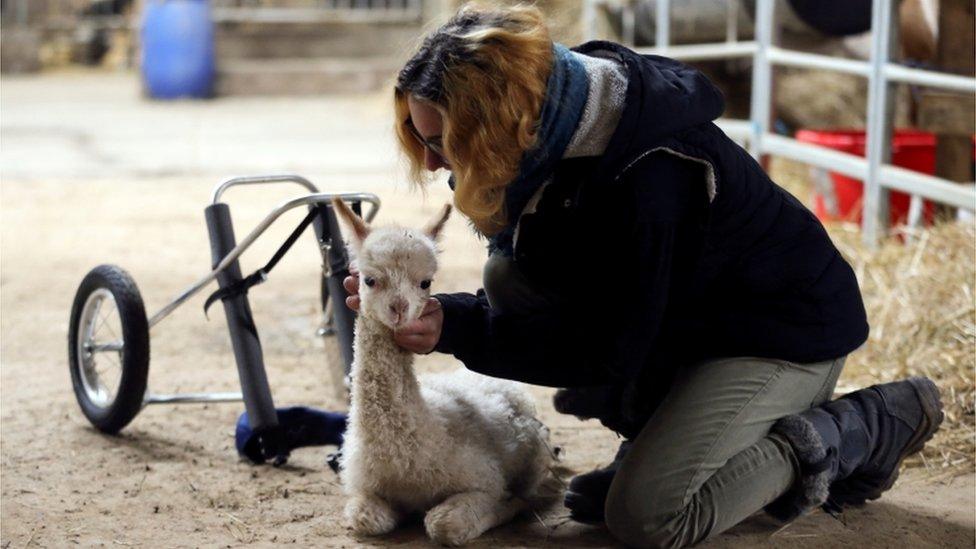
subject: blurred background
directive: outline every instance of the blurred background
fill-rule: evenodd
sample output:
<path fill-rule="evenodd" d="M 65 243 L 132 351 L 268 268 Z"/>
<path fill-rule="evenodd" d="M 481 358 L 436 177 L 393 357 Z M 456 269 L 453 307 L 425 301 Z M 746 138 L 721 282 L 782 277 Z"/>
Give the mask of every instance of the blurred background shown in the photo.
<path fill-rule="evenodd" d="M 314 177 L 329 172 L 390 174 L 395 168 L 386 109 L 393 76 L 426 30 L 444 21 L 461 2 L 452 0 L 2 0 L 3 175 L 7 177 L 205 173 L 217 175 L 296 169 Z M 772 80 L 773 130 L 784 135 L 813 129 L 805 140 L 863 155 L 863 135 L 842 133 L 865 127 L 869 86 L 865 77 L 823 70 L 777 67 Z M 972 181 L 973 97 L 902 84 L 895 86 L 894 128 L 921 130 L 898 138 L 895 163 L 958 181 Z M 969 0 L 905 0 L 897 3 L 895 60 L 905 65 L 970 76 L 974 73 L 973 2 Z M 776 43 L 792 50 L 829 55 L 841 60 L 869 58 L 871 1 L 778 0 L 775 13 Z M 549 16 L 554 38 L 571 45 L 590 38 L 610 38 L 638 48 L 655 45 L 656 0 L 542 0 L 536 3 Z M 670 3 L 669 45 L 751 41 L 755 35 L 755 0 L 677 0 Z M 692 61 L 721 86 L 727 98 L 726 119 L 749 119 L 751 90 L 751 56 Z M 818 213 L 851 220 L 857 204 Z M 63 158 L 57 164 L 45 161 L 55 151 Z M 199 103 L 166 99 L 201 99 Z"/>

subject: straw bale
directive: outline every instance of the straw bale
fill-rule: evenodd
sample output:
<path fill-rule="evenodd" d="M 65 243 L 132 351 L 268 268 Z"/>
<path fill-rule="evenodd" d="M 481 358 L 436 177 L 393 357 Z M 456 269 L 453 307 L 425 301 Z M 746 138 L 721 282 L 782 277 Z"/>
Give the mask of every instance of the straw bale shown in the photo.
<path fill-rule="evenodd" d="M 857 225 L 841 224 L 828 227 L 831 237 L 855 270 L 860 283 L 872 332 L 866 344 L 850 356 L 838 388 L 841 393 L 867 385 L 920 375 L 933 379 L 941 389 L 946 416 L 943 426 L 921 456 L 909 462 L 936 470 L 973 470 L 976 435 L 974 420 L 974 399 L 976 395 L 976 305 L 973 292 L 976 279 L 976 225 L 970 222 L 949 222 L 913 231 L 900 230 L 874 250 L 864 247 Z"/>
<path fill-rule="evenodd" d="M 921 456 L 908 460 L 909 465 L 928 467 L 934 474 L 951 476 L 976 466 L 976 335 L 976 300 L 973 295 L 976 282 L 976 226 L 971 222 L 949 221 L 931 227 L 911 230 L 900 228 L 873 250 L 863 244 L 859 226 L 849 223 L 828 224 L 827 229 L 835 244 L 854 269 L 860 284 L 871 329 L 869 340 L 849 357 L 838 385 L 838 395 L 871 385 L 920 374 L 932 378 L 941 389 L 947 419 Z M 769 165 L 774 180 L 806 204 L 812 204 L 812 187 L 809 183 L 810 168 L 802 164 L 777 158 Z"/>

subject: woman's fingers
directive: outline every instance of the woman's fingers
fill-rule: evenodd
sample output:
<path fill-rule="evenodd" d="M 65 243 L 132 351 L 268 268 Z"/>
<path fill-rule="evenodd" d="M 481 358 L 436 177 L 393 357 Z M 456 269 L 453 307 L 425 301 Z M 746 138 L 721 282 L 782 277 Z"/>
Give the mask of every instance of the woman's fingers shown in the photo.
<path fill-rule="evenodd" d="M 394 337 L 397 344 L 404 349 L 419 354 L 426 354 L 433 350 L 436 345 L 437 341 L 431 334 L 423 334 L 411 335 L 395 334 Z"/>
<path fill-rule="evenodd" d="M 434 298 L 429 298 L 422 312 L 420 317 L 412 321 L 405 323 L 397 328 L 395 333 L 405 335 L 416 335 L 427 334 L 439 336 L 443 317 L 443 313 L 439 301 Z"/>
<path fill-rule="evenodd" d="M 416 353 L 423 354 L 431 352 L 435 347 L 440 338 L 443 320 L 443 313 L 440 303 L 434 298 L 430 298 L 425 305 L 423 312 L 419 318 L 405 324 L 394 331 L 394 338 L 398 345 L 405 349 Z"/>
<path fill-rule="evenodd" d="M 409 351 L 420 354 L 425 354 L 431 351 L 437 343 L 430 335 L 396 335 L 395 338 L 399 346 Z"/>
<path fill-rule="evenodd" d="M 437 311 L 441 310 L 441 304 L 436 298 L 430 297 L 427 301 L 425 305 L 421 314 L 421 318 L 429 315 Z"/>
<path fill-rule="evenodd" d="M 358 295 L 359 287 L 359 281 L 358 272 L 351 271 L 351 276 L 347 276 L 343 281 L 343 287 L 350 295 L 346 297 L 345 302 L 348 308 L 355 311 L 359 311 L 360 299 Z"/>
<path fill-rule="evenodd" d="M 347 276 L 343 281 L 343 287 L 351 294 L 358 294 L 359 286 L 359 280 L 358 275 L 354 276 Z"/>

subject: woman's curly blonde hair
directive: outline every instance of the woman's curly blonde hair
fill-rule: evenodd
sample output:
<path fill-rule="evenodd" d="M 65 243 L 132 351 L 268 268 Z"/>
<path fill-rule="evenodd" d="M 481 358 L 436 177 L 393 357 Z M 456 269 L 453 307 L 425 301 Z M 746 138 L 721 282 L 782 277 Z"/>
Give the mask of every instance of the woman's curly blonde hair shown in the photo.
<path fill-rule="evenodd" d="M 442 113 L 444 123 L 442 134 L 443 146 L 455 180 L 455 203 L 481 233 L 490 237 L 506 226 L 505 186 L 516 176 L 523 153 L 535 145 L 539 118 L 553 61 L 552 41 L 540 11 L 533 7 L 522 6 L 493 8 L 469 4 L 464 6 L 443 26 L 426 37 L 417 52 L 399 73 L 395 94 L 396 134 L 409 163 L 411 179 L 418 183 L 427 181 L 424 171 L 424 146 L 411 134 L 407 96 L 430 103 Z"/>

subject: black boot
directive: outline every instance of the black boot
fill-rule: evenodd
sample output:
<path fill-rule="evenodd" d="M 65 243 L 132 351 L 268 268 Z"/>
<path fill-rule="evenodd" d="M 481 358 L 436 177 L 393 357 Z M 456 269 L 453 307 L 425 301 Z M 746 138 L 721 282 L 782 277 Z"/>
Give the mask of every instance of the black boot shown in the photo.
<path fill-rule="evenodd" d="M 571 480 L 564 497 L 564 504 L 570 511 L 570 518 L 578 522 L 596 524 L 604 522 L 604 506 L 611 483 L 618 469 L 620 464 L 632 445 L 632 441 L 623 441 L 620 446 L 614 460 L 607 466 L 575 477 Z"/>
<path fill-rule="evenodd" d="M 781 434 L 793 447 L 800 465 L 800 478 L 793 490 L 766 507 L 767 512 L 782 520 L 790 520 L 807 511 L 823 505 L 828 511 L 840 511 L 844 505 L 856 505 L 879 498 L 897 479 L 900 465 L 906 457 L 919 451 L 938 429 L 944 417 L 938 389 L 928 378 L 917 377 L 902 381 L 873 386 L 853 393 L 798 414 L 782 418 L 774 426 L 771 432 Z"/>

